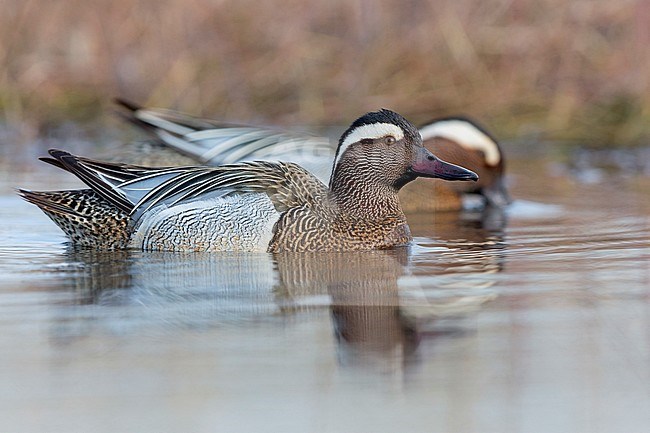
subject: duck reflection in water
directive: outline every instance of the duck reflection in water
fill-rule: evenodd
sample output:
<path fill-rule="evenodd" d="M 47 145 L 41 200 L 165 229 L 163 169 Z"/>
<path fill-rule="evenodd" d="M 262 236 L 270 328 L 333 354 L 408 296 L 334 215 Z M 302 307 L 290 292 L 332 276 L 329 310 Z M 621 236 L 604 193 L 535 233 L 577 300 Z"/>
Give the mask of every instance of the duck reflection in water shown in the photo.
<path fill-rule="evenodd" d="M 354 253 L 327 253 L 301 254 L 289 253 L 276 256 L 280 281 L 276 292 L 286 305 L 287 298 L 301 303 L 310 297 L 324 295 L 328 297 L 334 335 L 338 344 L 339 361 L 344 364 L 366 363 L 371 356 L 390 361 L 410 358 L 414 354 L 420 339 L 416 325 L 401 313 L 398 281 L 408 263 L 408 248 Z"/>
<path fill-rule="evenodd" d="M 249 327 L 264 323 L 271 329 L 288 319 L 292 322 L 314 320 L 324 308 L 329 309 L 339 364 L 394 372 L 417 362 L 420 342 L 442 336 L 463 335 L 461 318 L 493 297 L 482 290 L 458 294 L 445 288 L 445 270 L 437 269 L 424 281 L 412 276 L 410 249 L 342 253 L 226 254 L 149 253 L 134 251 L 100 252 L 84 250 L 68 252 L 70 258 L 76 265 L 66 271 L 77 292 L 77 313 L 66 316 L 56 328 L 55 340 L 66 344 L 101 329 L 127 334 L 144 329 L 203 329 Z M 443 328 L 436 326 L 440 318 L 445 319 Z M 449 332 L 449 322 L 455 332 Z M 97 307 L 86 310 L 89 304 Z"/>

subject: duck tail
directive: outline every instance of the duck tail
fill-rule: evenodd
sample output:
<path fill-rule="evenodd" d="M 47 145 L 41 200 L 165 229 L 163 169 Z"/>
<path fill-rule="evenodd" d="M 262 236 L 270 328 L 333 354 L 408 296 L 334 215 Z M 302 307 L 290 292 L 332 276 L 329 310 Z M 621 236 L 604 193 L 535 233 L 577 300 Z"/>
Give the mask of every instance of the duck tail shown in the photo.
<path fill-rule="evenodd" d="M 157 128 L 150 123 L 139 118 L 139 112 L 145 108 L 142 106 L 122 98 L 114 98 L 113 102 L 121 109 L 114 110 L 116 115 L 127 122 L 155 136 Z"/>
<path fill-rule="evenodd" d="M 127 247 L 130 239 L 129 220 L 128 214 L 112 205 L 98 194 L 90 189 L 82 190 L 56 191 L 48 192 L 20 189 L 16 191 L 24 200 L 37 206 L 66 234 L 75 246 L 88 247 L 96 249 L 121 249 Z"/>

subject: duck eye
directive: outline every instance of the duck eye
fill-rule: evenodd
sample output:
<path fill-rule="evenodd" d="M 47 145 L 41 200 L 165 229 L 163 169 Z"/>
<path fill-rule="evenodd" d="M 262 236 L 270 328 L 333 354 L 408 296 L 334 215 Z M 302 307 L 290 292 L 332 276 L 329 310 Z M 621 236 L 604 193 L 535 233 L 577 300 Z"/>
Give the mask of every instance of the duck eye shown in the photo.
<path fill-rule="evenodd" d="M 384 138 L 384 142 L 388 145 L 391 145 L 395 143 L 396 141 L 395 137 L 389 135 Z"/>

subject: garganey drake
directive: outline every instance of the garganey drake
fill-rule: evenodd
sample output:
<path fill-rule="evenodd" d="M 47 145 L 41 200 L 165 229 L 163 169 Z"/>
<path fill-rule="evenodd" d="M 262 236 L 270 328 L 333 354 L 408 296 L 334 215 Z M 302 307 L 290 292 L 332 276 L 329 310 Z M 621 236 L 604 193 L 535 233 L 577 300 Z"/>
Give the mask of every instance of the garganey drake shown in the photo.
<path fill-rule="evenodd" d="M 119 113 L 126 119 L 154 136 L 156 141 L 132 143 L 125 147 L 127 160 L 132 163 L 154 165 L 183 165 L 195 163 L 213 165 L 255 160 L 286 161 L 296 162 L 327 183 L 330 175 L 336 147 L 325 137 L 276 129 L 224 123 L 218 121 L 201 119 L 170 110 L 143 108 L 136 104 L 118 99 L 117 103 L 125 109 Z M 504 183 L 505 165 L 503 153 L 497 140 L 483 127 L 475 121 L 465 117 L 444 117 L 435 119 L 420 127 L 424 145 L 430 151 L 444 160 L 467 168 L 477 173 L 480 179 L 477 183 L 419 182 L 409 185 L 400 192 L 400 201 L 405 212 L 455 211 L 463 209 L 463 198 L 471 194 L 480 196 L 485 206 L 504 207 L 511 202 Z"/>
<path fill-rule="evenodd" d="M 92 160 L 58 150 L 50 150 L 51 157 L 41 160 L 73 173 L 91 189 L 53 192 L 18 191 L 26 200 L 38 206 L 67 234 L 74 244 L 95 248 L 130 248 L 171 251 L 337 251 L 383 249 L 409 244 L 411 235 L 398 199 L 398 190 L 418 177 L 439 178 L 449 180 L 478 180 L 478 175 L 464 168 L 442 161 L 424 147 L 419 131 L 400 115 L 390 110 L 384 109 L 361 116 L 342 135 L 335 155 L 329 187 L 305 169 L 294 163 L 264 161 L 242 162 L 213 167 L 197 166 L 153 168 Z"/>

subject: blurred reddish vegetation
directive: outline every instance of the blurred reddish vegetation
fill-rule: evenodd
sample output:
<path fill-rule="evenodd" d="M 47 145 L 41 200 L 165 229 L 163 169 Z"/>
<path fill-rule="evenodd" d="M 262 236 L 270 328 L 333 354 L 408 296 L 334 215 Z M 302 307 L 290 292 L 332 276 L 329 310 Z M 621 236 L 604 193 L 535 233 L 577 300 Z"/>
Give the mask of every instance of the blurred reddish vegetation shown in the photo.
<path fill-rule="evenodd" d="M 650 3 L 644 0 L 614 2 L 607 0 L 470 0 L 386 2 L 338 0 L 308 2 L 301 0 L 266 1 L 252 0 L 82 0 L 48 1 L 0 0 L 0 117 L 6 122 L 27 123 L 39 128 L 69 119 L 81 121 L 108 115 L 111 96 L 123 96 L 142 103 L 231 120 L 296 125 L 345 124 L 366 110 L 389 106 L 419 123 L 443 114 L 466 113 L 482 120 L 501 135 L 512 138 L 541 130 L 549 138 L 624 144 L 643 143 L 650 135 Z"/>

